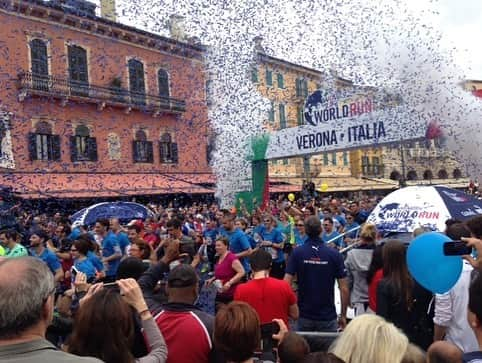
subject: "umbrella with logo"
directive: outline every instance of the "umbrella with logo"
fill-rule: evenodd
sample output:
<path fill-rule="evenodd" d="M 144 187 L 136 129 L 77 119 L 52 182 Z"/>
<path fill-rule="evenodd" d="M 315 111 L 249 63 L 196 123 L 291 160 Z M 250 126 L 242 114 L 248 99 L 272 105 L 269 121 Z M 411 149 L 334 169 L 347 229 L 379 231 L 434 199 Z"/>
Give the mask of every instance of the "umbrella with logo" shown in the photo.
<path fill-rule="evenodd" d="M 106 202 L 104 203 L 100 203 L 90 206 L 79 211 L 72 215 L 70 222 L 85 225 L 93 225 L 100 218 L 118 218 L 121 223 L 126 223 L 134 219 L 141 219 L 143 220 L 154 215 L 146 206 L 136 203 L 130 202 Z"/>
<path fill-rule="evenodd" d="M 387 232 L 410 232 L 419 227 L 423 227 L 435 231 L 444 231 L 445 227 L 445 221 L 449 219 L 455 219 L 463 221 L 471 218 L 482 213 L 482 202 L 463 192 L 453 189 L 441 186 L 410 186 L 392 192 L 380 201 L 368 218 L 367 222 L 375 224 L 379 230 Z"/>

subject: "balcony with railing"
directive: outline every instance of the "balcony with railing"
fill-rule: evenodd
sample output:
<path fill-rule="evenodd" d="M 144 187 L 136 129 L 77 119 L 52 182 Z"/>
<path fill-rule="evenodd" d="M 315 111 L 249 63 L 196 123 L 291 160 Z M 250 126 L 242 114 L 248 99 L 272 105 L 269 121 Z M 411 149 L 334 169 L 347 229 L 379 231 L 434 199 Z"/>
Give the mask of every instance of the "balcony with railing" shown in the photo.
<path fill-rule="evenodd" d="M 47 75 L 38 75 L 28 72 L 19 74 L 19 100 L 22 102 L 26 97 L 32 96 L 56 98 L 62 100 L 64 105 L 69 101 L 97 104 L 98 108 L 101 110 L 108 106 L 123 108 L 128 112 L 132 110 L 138 110 L 151 113 L 155 116 L 166 113 L 171 114 L 177 114 L 185 112 L 186 108 L 185 101 L 169 97 L 131 92 L 122 88 L 113 86 L 109 87 L 101 86 L 79 81 Z"/>
<path fill-rule="evenodd" d="M 382 164 L 363 164 L 361 169 L 362 175 L 363 177 L 378 178 L 383 177 L 384 173 L 384 165 Z"/>

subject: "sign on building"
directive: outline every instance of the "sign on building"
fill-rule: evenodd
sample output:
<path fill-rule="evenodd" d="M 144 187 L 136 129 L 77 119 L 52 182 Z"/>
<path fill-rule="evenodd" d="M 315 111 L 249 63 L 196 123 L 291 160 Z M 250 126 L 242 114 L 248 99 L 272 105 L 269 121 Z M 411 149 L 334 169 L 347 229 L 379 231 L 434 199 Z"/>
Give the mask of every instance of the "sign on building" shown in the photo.
<path fill-rule="evenodd" d="M 425 138 L 427 128 L 426 121 L 409 112 L 402 102 L 400 97 L 374 91 L 366 91 L 362 93 L 354 88 L 332 91 L 318 90 L 309 96 L 304 107 L 304 117 L 305 125 L 280 130 L 271 134 L 266 155 L 267 159 L 285 158 L 294 156 L 315 154 L 327 151 L 333 151 L 364 147 L 369 147 L 409 140 Z"/>

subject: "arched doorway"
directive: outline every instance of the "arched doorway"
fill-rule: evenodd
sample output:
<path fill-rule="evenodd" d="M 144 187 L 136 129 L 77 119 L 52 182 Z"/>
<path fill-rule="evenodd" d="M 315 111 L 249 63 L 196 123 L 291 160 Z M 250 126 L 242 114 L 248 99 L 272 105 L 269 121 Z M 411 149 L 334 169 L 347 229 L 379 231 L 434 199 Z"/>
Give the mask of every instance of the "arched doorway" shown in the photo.
<path fill-rule="evenodd" d="M 429 180 L 433 179 L 433 174 L 431 170 L 428 169 L 424 171 L 423 175 L 423 179 L 425 180 Z"/>
<path fill-rule="evenodd" d="M 460 169 L 457 168 L 453 170 L 453 178 L 458 179 L 462 177 L 462 173 Z"/>
<path fill-rule="evenodd" d="M 417 180 L 418 178 L 417 174 L 415 170 L 410 170 L 409 172 L 408 170 L 407 176 L 407 180 Z"/>
<path fill-rule="evenodd" d="M 393 170 L 395 171 L 392 171 L 390 175 L 390 179 L 393 180 L 399 181 L 401 179 L 401 175 L 397 170 Z"/>
<path fill-rule="evenodd" d="M 438 174 L 438 178 L 441 179 L 446 179 L 448 178 L 448 174 L 446 170 L 444 169 L 440 169 L 442 170 L 439 170 Z"/>

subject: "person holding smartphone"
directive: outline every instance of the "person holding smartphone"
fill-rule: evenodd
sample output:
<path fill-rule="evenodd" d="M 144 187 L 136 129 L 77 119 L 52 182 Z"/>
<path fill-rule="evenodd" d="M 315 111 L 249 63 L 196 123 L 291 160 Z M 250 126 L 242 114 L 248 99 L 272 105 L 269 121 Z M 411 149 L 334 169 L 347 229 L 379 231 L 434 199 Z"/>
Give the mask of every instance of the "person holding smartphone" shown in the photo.
<path fill-rule="evenodd" d="M 70 250 L 74 263 L 72 267 L 72 280 L 74 283 L 76 273 L 81 272 L 85 274 L 87 278 L 87 282 L 91 282 L 95 279 L 96 273 L 96 269 L 90 260 L 87 256 L 89 249 L 89 243 L 83 239 L 79 239 L 74 242 Z"/>

